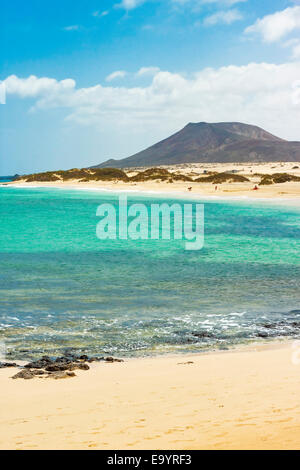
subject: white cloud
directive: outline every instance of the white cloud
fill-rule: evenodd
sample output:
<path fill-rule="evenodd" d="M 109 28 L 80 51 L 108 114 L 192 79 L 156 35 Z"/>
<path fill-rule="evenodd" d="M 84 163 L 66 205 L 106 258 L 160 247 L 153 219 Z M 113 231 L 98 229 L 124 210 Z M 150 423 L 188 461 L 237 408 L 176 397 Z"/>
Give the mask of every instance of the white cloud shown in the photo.
<path fill-rule="evenodd" d="M 125 77 L 127 73 L 125 71 L 119 70 L 120 71 L 116 71 L 107 76 L 106 79 L 107 82 L 110 82 L 116 79 L 121 79 Z"/>
<path fill-rule="evenodd" d="M 122 0 L 121 3 L 117 4 L 116 6 L 120 8 L 122 8 L 126 10 L 131 10 L 136 8 L 146 2 L 148 0 Z"/>
<path fill-rule="evenodd" d="M 93 12 L 93 14 L 92 15 L 97 18 L 100 18 L 108 15 L 109 13 L 109 11 L 107 10 L 105 11 L 97 11 Z"/>
<path fill-rule="evenodd" d="M 204 4 L 214 4 L 219 7 L 230 7 L 236 4 L 241 3 L 247 2 L 249 0 L 171 0 L 173 4 L 182 5 L 186 5 L 190 4 L 192 6 L 200 6 Z"/>
<path fill-rule="evenodd" d="M 191 7 L 198 7 L 204 4 L 215 4 L 218 6 L 226 7 L 230 7 L 235 4 L 247 2 L 249 0 L 168 0 L 170 4 L 181 5 L 191 5 Z M 123 0 L 118 4 L 114 6 L 127 10 L 132 10 L 145 3 L 150 0 Z"/>
<path fill-rule="evenodd" d="M 159 67 L 143 67 L 141 68 L 140 68 L 136 75 L 139 77 L 147 75 L 153 76 L 154 75 L 160 71 Z"/>
<path fill-rule="evenodd" d="M 208 26 L 212 26 L 218 24 L 225 24 L 229 25 L 236 21 L 243 19 L 243 15 L 236 9 L 232 9 L 232 10 L 219 11 L 214 14 L 207 16 L 204 20 L 204 25 Z"/>
<path fill-rule="evenodd" d="M 292 62 L 279 65 L 262 63 L 253 63 L 243 66 L 229 66 L 216 69 L 206 68 L 188 78 L 182 75 L 161 70 L 155 74 L 149 86 L 129 88 L 97 85 L 89 88 L 76 88 L 74 80 L 57 81 L 53 79 L 32 77 L 21 79 L 15 76 L 8 77 L 5 81 L 9 106 L 9 95 L 16 95 L 22 98 L 30 97 L 36 99 L 35 110 L 46 110 L 52 108 L 65 108 L 67 121 L 88 126 L 95 126 L 115 133 L 117 128 L 133 135 L 139 128 L 149 140 L 149 132 L 155 139 L 159 132 L 161 137 L 167 135 L 191 121 L 240 121 L 259 125 L 280 136 L 296 140 L 299 139 L 300 105 L 296 104 L 294 84 L 300 80 L 300 62 Z"/>
<path fill-rule="evenodd" d="M 49 78 L 38 78 L 35 76 L 30 76 L 24 79 L 18 77 L 14 75 L 10 75 L 5 81 L 6 88 L 7 94 L 16 95 L 22 98 L 40 98 L 38 97 L 46 98 L 50 98 L 57 97 L 61 95 L 66 95 L 70 92 L 75 91 L 76 83 L 74 80 L 70 79 L 59 81 Z"/>
<path fill-rule="evenodd" d="M 239 3 L 243 3 L 249 1 L 247 0 L 202 0 L 202 3 L 212 3 L 224 5 L 231 6 Z"/>
<path fill-rule="evenodd" d="M 264 41 L 270 43 L 278 41 L 290 33 L 300 28 L 300 6 L 294 6 L 278 12 L 266 16 L 262 18 L 257 20 L 254 24 L 245 29 L 246 34 L 257 34 L 261 36 Z"/>
<path fill-rule="evenodd" d="M 296 59 L 300 58 L 300 38 L 293 38 L 286 41 L 281 45 L 286 48 L 291 48 L 292 53 L 291 55 L 292 59 Z"/>
<path fill-rule="evenodd" d="M 299 43 L 293 46 L 292 53 L 293 58 L 295 59 L 300 58 L 300 40 Z"/>
<path fill-rule="evenodd" d="M 81 28 L 80 27 L 79 25 L 70 25 L 72 26 L 67 26 L 62 29 L 65 31 L 69 31 L 67 32 L 73 31 L 77 31 Z"/>

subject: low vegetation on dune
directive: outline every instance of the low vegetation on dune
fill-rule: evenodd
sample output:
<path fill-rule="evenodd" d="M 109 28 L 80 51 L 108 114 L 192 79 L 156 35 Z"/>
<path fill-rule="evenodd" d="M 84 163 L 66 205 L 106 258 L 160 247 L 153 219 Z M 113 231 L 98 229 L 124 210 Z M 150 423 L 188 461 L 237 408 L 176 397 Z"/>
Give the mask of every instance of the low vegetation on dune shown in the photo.
<path fill-rule="evenodd" d="M 119 169 L 115 168 L 103 168 L 99 169 L 94 169 L 90 170 L 88 174 L 84 180 L 81 181 L 93 181 L 91 180 L 100 181 L 106 181 L 117 180 L 128 181 L 129 179 L 125 172 Z"/>
<path fill-rule="evenodd" d="M 28 182 L 49 182 L 62 181 L 77 180 L 85 182 L 96 180 L 103 181 L 118 180 L 129 181 L 126 173 L 121 170 L 113 168 L 105 168 L 101 169 L 95 169 L 91 170 L 87 169 L 80 169 L 62 170 L 50 172 L 38 173 L 19 177 L 19 181 L 24 179 Z"/>
<path fill-rule="evenodd" d="M 192 178 L 186 175 L 178 174 L 171 174 L 171 180 L 174 181 L 192 182 L 195 181 Z"/>
<path fill-rule="evenodd" d="M 80 169 L 62 170 L 50 172 L 37 173 L 19 177 L 18 180 L 24 180 L 27 182 L 47 182 L 68 181 L 75 180 L 80 182 L 101 181 L 112 181 L 135 182 L 139 183 L 150 181 L 162 181 L 172 183 L 179 181 L 186 182 L 219 184 L 226 183 L 235 183 L 250 182 L 250 179 L 243 175 L 227 172 L 209 172 L 204 175 L 194 179 L 190 176 L 181 174 L 180 172 L 173 173 L 164 168 L 149 168 L 143 171 L 140 171 L 133 176 L 128 176 L 123 170 L 116 168 L 93 168 L 89 169 Z M 289 182 L 300 182 L 300 177 L 286 173 L 262 174 L 256 173 L 251 176 L 260 177 L 260 185 L 268 185 Z"/>
<path fill-rule="evenodd" d="M 163 181 L 167 180 L 172 177 L 172 175 L 167 169 L 159 168 L 150 168 L 143 171 L 138 172 L 138 173 L 130 178 L 130 181 L 137 182 L 141 182 L 153 180 L 159 180 Z"/>
<path fill-rule="evenodd" d="M 262 176 L 261 180 L 260 185 L 266 185 L 283 183 L 288 182 L 300 182 L 300 177 L 286 173 L 274 173 L 276 174 L 264 175 Z"/>
<path fill-rule="evenodd" d="M 56 174 L 60 176 L 63 181 L 74 180 L 72 179 L 79 180 L 87 176 L 88 175 L 88 171 L 84 169 L 70 169 L 72 170 L 62 171 L 56 172 Z"/>
<path fill-rule="evenodd" d="M 19 180 L 26 179 L 26 182 L 49 182 L 58 181 L 61 179 L 53 172 L 47 172 L 43 173 L 40 173 L 28 175 L 24 177 L 25 176 L 21 176 L 17 179 Z"/>
<path fill-rule="evenodd" d="M 183 175 L 179 173 L 170 173 L 167 169 L 159 168 L 150 168 L 140 172 L 134 176 L 130 178 L 130 181 L 137 182 L 151 181 L 155 180 L 166 181 L 190 181 L 188 182 L 194 181 L 189 176 Z"/>
<path fill-rule="evenodd" d="M 229 183 L 236 182 L 249 182 L 250 180 L 244 176 L 236 174 L 228 173 L 224 172 L 222 173 L 217 173 L 207 176 L 201 177 L 195 180 L 196 181 L 194 182 L 219 184 L 227 182 Z"/>

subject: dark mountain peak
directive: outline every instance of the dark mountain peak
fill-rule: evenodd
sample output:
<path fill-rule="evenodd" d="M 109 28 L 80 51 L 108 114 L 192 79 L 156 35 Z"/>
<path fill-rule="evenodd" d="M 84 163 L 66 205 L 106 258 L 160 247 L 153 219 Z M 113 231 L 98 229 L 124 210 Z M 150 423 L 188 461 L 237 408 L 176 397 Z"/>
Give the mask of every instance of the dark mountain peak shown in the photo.
<path fill-rule="evenodd" d="M 200 122 L 196 123 L 190 122 L 182 129 L 171 136 L 159 142 L 145 150 L 122 160 L 109 160 L 96 167 L 117 167 L 121 168 L 128 167 L 151 166 L 203 162 L 252 162 L 275 161 L 300 161 L 300 142 L 289 142 L 277 137 L 257 126 L 238 122 L 224 122 L 214 123 Z"/>
<path fill-rule="evenodd" d="M 251 139 L 280 141 L 284 141 L 284 140 L 271 134 L 263 129 L 257 126 L 252 125 L 238 122 L 227 122 L 211 123 L 203 122 L 195 123 L 189 122 L 182 130 L 186 129 L 190 129 L 194 131 L 198 131 L 200 132 L 204 130 L 210 130 L 217 133 L 220 132 L 228 132 L 232 134 L 236 134 L 245 137 L 251 138 Z"/>
<path fill-rule="evenodd" d="M 189 122 L 183 129 L 191 127 L 206 127 L 210 126 L 210 124 L 206 122 L 200 122 L 196 123 L 194 122 Z"/>

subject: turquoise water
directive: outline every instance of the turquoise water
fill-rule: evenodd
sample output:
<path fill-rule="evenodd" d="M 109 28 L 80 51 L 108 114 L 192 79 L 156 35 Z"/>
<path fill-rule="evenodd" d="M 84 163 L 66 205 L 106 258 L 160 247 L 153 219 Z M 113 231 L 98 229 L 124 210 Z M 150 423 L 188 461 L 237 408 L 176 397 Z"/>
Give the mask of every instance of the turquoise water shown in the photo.
<path fill-rule="evenodd" d="M 1 184 L 2 183 L 7 183 L 13 181 L 13 180 L 12 178 L 8 178 L 2 177 L 4 178 L 0 178 L 0 186 Z"/>
<path fill-rule="evenodd" d="M 44 353 L 56 355 L 68 348 L 93 354 L 111 354 L 123 356 L 136 356 L 172 352 L 201 351 L 213 348 L 225 348 L 250 341 L 271 339 L 279 337 L 299 337 L 300 325 L 300 208 L 293 206 L 273 205 L 260 202 L 205 202 L 205 247 L 200 251 L 185 251 L 183 241 L 124 241 L 98 240 L 96 236 L 96 209 L 100 203 L 109 202 L 117 205 L 117 194 L 99 192 L 35 188 L 25 189 L 2 186 L 0 190 L 0 342 L 5 343 L 8 356 L 15 359 L 37 357 Z M 136 194 L 129 195 L 129 202 L 142 202 L 148 206 L 154 199 Z M 154 202 L 175 202 L 162 197 Z"/>

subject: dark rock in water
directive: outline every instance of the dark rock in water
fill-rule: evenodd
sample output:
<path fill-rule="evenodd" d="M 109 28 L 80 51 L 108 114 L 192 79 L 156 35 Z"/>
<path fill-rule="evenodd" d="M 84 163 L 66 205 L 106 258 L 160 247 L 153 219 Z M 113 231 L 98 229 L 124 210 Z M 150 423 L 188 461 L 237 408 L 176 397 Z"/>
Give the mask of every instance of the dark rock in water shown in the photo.
<path fill-rule="evenodd" d="M 279 325 L 275 323 L 268 323 L 266 324 L 262 324 L 262 328 L 263 327 L 267 329 L 273 329 L 277 327 Z"/>
<path fill-rule="evenodd" d="M 51 363 L 52 361 L 50 357 L 48 356 L 42 356 L 41 360 L 45 362 L 47 362 Z"/>
<path fill-rule="evenodd" d="M 90 358 L 86 355 L 83 355 L 78 358 L 81 360 L 86 361 Z"/>
<path fill-rule="evenodd" d="M 90 363 L 95 362 L 105 361 L 105 358 L 103 357 L 91 357 L 86 361 Z"/>
<path fill-rule="evenodd" d="M 259 332 L 257 333 L 257 337 L 266 338 L 270 337 L 269 336 L 267 333 Z"/>
<path fill-rule="evenodd" d="M 296 309 L 297 310 L 293 310 L 289 312 L 289 314 L 293 314 L 300 315 L 300 310 Z"/>
<path fill-rule="evenodd" d="M 12 363 L 0 362 L 0 369 L 5 368 L 10 368 L 17 367 L 17 364 L 16 363 Z"/>
<path fill-rule="evenodd" d="M 198 338 L 212 338 L 213 336 L 214 335 L 206 331 L 202 331 L 200 332 L 193 332 L 192 335 Z"/>
<path fill-rule="evenodd" d="M 106 362 L 124 362 L 124 360 L 111 357 L 111 356 L 107 357 L 105 359 Z"/>

